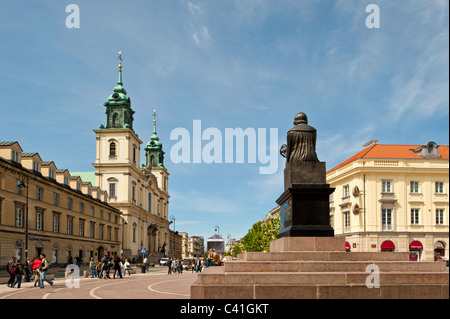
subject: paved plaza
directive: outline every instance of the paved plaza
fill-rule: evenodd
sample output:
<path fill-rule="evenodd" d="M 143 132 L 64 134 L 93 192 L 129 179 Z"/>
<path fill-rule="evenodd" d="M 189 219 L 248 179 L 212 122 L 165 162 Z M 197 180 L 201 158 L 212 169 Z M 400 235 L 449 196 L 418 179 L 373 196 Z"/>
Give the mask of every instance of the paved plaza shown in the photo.
<path fill-rule="evenodd" d="M 197 273 L 185 272 L 181 274 L 175 274 L 167 275 L 167 267 L 159 267 L 145 273 L 137 273 L 130 276 L 128 274 L 122 278 L 110 279 L 87 278 L 81 277 L 79 280 L 79 288 L 68 288 L 65 278 L 56 278 L 52 287 L 48 283 L 44 283 L 45 287 L 42 289 L 35 287 L 33 282 L 23 282 L 20 288 L 11 288 L 4 284 L 0 285 L 0 299 L 190 299 L 190 286 L 197 280 Z"/>

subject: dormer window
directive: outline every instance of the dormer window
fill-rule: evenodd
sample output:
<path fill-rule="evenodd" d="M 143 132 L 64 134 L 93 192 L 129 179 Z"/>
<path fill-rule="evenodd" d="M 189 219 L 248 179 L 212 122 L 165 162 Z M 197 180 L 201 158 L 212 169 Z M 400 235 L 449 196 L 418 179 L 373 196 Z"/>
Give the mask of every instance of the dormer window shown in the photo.
<path fill-rule="evenodd" d="M 12 151 L 12 161 L 17 162 L 19 162 L 19 153 L 17 151 L 13 150 Z"/>
<path fill-rule="evenodd" d="M 416 149 L 410 150 L 424 158 L 440 158 L 440 154 L 438 149 L 438 145 L 434 142 L 431 141 L 424 145 L 421 146 Z"/>
<path fill-rule="evenodd" d="M 64 184 L 67 185 L 68 185 L 69 182 L 69 178 L 66 176 L 64 176 Z"/>
<path fill-rule="evenodd" d="M 35 171 L 39 171 L 39 163 L 35 161 L 33 161 L 33 170 Z"/>

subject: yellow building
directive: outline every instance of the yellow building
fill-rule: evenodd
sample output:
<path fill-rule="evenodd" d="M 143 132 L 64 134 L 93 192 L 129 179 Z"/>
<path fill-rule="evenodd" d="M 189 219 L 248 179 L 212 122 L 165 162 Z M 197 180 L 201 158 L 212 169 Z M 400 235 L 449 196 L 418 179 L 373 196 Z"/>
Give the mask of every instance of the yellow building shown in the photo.
<path fill-rule="evenodd" d="M 354 251 L 410 251 L 410 260 L 420 260 L 427 261 L 448 258 L 449 225 L 449 146 L 439 146 L 432 142 L 422 145 L 381 145 L 375 140 L 366 144 L 364 149 L 327 172 L 327 181 L 335 190 L 330 199 L 330 221 L 336 236 L 345 236 L 347 240 L 347 249 Z"/>
<path fill-rule="evenodd" d="M 4 268 L 13 255 L 31 258 L 41 253 L 45 253 L 51 262 L 62 265 L 66 264 L 70 257 L 80 257 L 84 263 L 91 257 L 97 258 L 105 254 L 114 255 L 120 252 L 122 239 L 122 224 L 119 210 L 106 203 L 108 193 L 94 186 L 89 182 L 85 182 L 78 176 L 72 176 L 67 169 L 58 169 L 53 161 L 43 161 L 38 153 L 24 153 L 18 142 L 0 142 L 0 267 Z"/>

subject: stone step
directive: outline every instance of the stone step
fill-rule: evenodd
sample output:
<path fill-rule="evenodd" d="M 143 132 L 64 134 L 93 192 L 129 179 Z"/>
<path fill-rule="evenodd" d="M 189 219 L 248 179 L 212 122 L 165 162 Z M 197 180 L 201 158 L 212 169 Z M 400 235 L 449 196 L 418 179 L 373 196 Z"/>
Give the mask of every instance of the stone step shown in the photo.
<path fill-rule="evenodd" d="M 376 252 L 337 252 L 305 251 L 303 252 L 297 251 L 291 252 L 245 252 L 238 255 L 237 260 L 244 261 L 365 261 L 369 262 L 384 261 L 409 261 L 409 252 L 382 252 L 384 253 Z"/>
<path fill-rule="evenodd" d="M 262 285 L 247 285 L 241 284 L 237 285 L 223 286 L 219 289 L 215 286 L 206 286 L 196 283 L 191 286 L 191 299 L 296 299 L 449 299 L 449 284 L 383 284 L 378 288 L 368 288 L 364 285 L 319 285 L 301 286 L 289 284 L 281 285 L 274 284 Z"/>
<path fill-rule="evenodd" d="M 422 262 L 400 261 L 379 261 L 375 262 L 355 261 L 226 261 L 224 267 L 224 272 L 365 272 L 368 265 L 374 264 L 379 267 L 380 272 L 400 272 L 398 271 L 413 272 L 423 271 L 428 272 L 445 272 L 446 268 L 445 264 L 441 262 Z"/>
<path fill-rule="evenodd" d="M 239 285 L 243 283 L 250 285 L 296 285 L 300 286 L 317 285 L 343 285 L 360 284 L 365 285 L 366 280 L 371 273 L 361 272 L 266 272 L 262 273 L 248 272 L 238 272 L 228 273 L 224 272 L 203 272 L 198 275 L 198 284 L 205 285 L 225 286 L 230 285 Z M 393 284 L 448 284 L 449 280 L 448 272 L 380 272 L 379 277 L 380 286 L 384 283 Z"/>

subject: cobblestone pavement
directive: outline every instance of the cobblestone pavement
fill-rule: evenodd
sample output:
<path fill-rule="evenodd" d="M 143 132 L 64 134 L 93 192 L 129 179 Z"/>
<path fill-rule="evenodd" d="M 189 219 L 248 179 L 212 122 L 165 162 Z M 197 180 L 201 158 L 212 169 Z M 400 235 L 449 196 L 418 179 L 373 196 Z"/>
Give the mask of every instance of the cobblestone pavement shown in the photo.
<path fill-rule="evenodd" d="M 197 274 L 189 271 L 181 274 L 175 274 L 167 275 L 167 267 L 161 267 L 145 273 L 137 273 L 130 276 L 128 274 L 122 278 L 111 279 L 83 278 L 79 278 L 79 288 L 68 288 L 66 284 L 66 279 L 62 278 L 56 278 L 52 287 L 45 281 L 43 290 L 35 286 L 32 282 L 23 282 L 20 288 L 10 288 L 5 284 L 0 285 L 0 299 L 190 299 L 190 286 L 197 280 Z"/>

